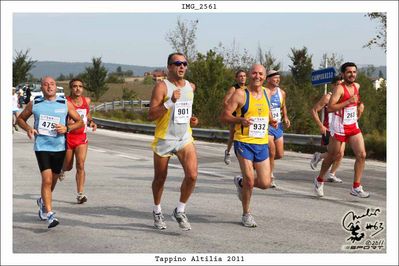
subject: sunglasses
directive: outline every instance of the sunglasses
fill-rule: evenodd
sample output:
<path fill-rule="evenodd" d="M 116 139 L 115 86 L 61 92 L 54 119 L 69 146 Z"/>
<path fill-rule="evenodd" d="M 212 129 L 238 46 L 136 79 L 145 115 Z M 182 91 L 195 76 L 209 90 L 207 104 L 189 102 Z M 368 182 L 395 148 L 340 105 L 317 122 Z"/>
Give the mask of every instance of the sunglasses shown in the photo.
<path fill-rule="evenodd" d="M 176 61 L 174 62 L 173 62 L 169 65 L 173 65 L 172 64 L 179 67 L 179 66 L 184 65 L 186 67 L 188 65 L 187 61 Z"/>

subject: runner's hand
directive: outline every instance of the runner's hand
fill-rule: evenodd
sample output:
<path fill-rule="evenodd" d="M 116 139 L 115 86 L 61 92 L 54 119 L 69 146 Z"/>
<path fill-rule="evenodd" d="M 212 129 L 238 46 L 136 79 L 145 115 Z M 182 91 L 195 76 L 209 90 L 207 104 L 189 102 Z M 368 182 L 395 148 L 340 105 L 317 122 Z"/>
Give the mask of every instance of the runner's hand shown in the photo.
<path fill-rule="evenodd" d="M 27 134 L 29 138 L 29 139 L 33 139 L 34 137 L 34 135 L 38 135 L 38 133 L 36 129 L 32 128 L 30 128 L 27 132 Z"/>
<path fill-rule="evenodd" d="M 91 127 L 93 132 L 96 131 L 97 127 L 96 123 L 95 123 L 92 121 L 91 121 L 89 126 Z"/>
<path fill-rule="evenodd" d="M 181 97 L 181 89 L 178 89 L 174 90 L 171 98 L 172 102 L 176 103 L 175 102 Z"/>
<path fill-rule="evenodd" d="M 326 135 L 327 128 L 323 125 L 320 129 L 320 133 L 323 135 Z"/>
<path fill-rule="evenodd" d="M 193 127 L 197 126 L 199 122 L 198 118 L 194 116 L 193 115 L 190 119 L 190 126 Z"/>
<path fill-rule="evenodd" d="M 58 134 L 63 134 L 67 132 L 67 126 L 61 124 L 57 124 L 55 127 L 56 130 Z"/>
<path fill-rule="evenodd" d="M 284 121 L 286 125 L 286 128 L 290 128 L 291 124 L 289 119 L 288 118 L 284 118 Z"/>
<path fill-rule="evenodd" d="M 274 119 L 273 119 L 271 120 L 270 120 L 269 124 L 271 125 L 275 128 L 279 127 L 278 126 L 278 121 Z"/>
<path fill-rule="evenodd" d="M 240 117 L 240 124 L 246 127 L 251 126 L 249 125 L 253 124 L 252 120 L 251 119 L 247 119 L 242 117 L 241 119 Z"/>

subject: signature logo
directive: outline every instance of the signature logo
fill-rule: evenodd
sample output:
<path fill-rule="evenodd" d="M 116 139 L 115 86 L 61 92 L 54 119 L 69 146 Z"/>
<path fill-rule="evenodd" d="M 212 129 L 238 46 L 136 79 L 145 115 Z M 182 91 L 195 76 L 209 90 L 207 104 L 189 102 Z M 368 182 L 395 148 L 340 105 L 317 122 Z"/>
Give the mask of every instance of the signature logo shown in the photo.
<path fill-rule="evenodd" d="M 368 208 L 365 212 L 361 214 L 357 214 L 353 211 L 349 211 L 342 219 L 342 227 L 347 231 L 351 233 L 351 236 L 347 240 L 353 243 L 361 241 L 366 235 L 366 231 L 370 231 L 370 238 L 375 236 L 384 230 L 384 223 L 379 221 L 374 221 L 382 211 L 378 208 L 374 210 Z"/>
<path fill-rule="evenodd" d="M 381 233 L 385 229 L 384 222 L 380 221 L 381 209 L 378 208 L 374 209 L 367 208 L 364 212 L 360 213 L 356 213 L 351 210 L 345 214 L 342 220 L 342 228 L 349 233 L 349 237 L 345 241 L 350 242 L 355 245 L 344 246 L 345 249 L 360 249 L 365 250 L 369 249 L 371 250 L 380 249 L 384 247 L 384 240 L 375 240 L 374 241 L 374 237 Z M 370 240 L 371 237 L 373 240 Z"/>

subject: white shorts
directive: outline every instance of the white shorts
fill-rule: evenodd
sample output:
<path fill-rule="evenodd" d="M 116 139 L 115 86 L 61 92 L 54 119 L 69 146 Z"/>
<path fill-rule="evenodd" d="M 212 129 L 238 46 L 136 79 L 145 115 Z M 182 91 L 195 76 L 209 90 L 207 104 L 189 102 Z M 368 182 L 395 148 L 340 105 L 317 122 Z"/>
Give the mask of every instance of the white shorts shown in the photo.
<path fill-rule="evenodd" d="M 152 143 L 153 152 L 162 157 L 170 157 L 174 155 L 179 151 L 183 149 L 186 145 L 191 143 L 195 140 L 190 136 L 189 138 L 181 140 L 168 140 L 157 138 L 156 137 Z"/>

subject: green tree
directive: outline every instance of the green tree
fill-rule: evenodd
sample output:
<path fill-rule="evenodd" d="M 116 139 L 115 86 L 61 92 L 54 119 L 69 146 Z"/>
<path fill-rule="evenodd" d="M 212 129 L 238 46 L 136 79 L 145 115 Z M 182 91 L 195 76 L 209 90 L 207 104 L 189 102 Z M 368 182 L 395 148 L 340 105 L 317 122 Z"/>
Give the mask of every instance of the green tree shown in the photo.
<path fill-rule="evenodd" d="M 58 81 L 62 81 L 67 79 L 65 75 L 61 73 L 56 79 Z"/>
<path fill-rule="evenodd" d="M 92 66 L 88 67 L 86 67 L 85 72 L 81 75 L 83 80 L 84 80 L 86 87 L 86 89 L 92 93 L 93 94 L 96 101 L 106 92 L 108 88 L 105 81 L 107 76 L 108 71 L 106 69 L 102 64 L 102 62 L 101 57 L 97 58 L 93 57 L 92 60 Z"/>
<path fill-rule="evenodd" d="M 371 20 L 378 20 L 379 25 L 377 31 L 376 36 L 373 38 L 366 44 L 362 47 L 366 47 L 370 48 L 374 45 L 383 49 L 385 49 L 384 50 L 386 54 L 387 49 L 386 44 L 386 28 L 387 26 L 386 22 L 387 18 L 387 14 L 386 13 L 378 12 L 371 12 L 373 13 L 368 13 L 364 16 L 368 16 Z"/>
<path fill-rule="evenodd" d="M 247 49 L 243 49 L 241 53 L 239 46 L 234 39 L 230 48 L 225 47 L 221 42 L 218 45 L 218 47 L 215 47 L 214 50 L 217 54 L 223 57 L 225 66 L 235 71 L 242 69 L 248 71 L 252 65 L 253 64 L 254 64 L 256 60 L 249 53 Z"/>
<path fill-rule="evenodd" d="M 153 85 L 154 83 L 154 79 L 153 81 L 152 75 L 149 75 L 145 76 L 143 80 L 143 84 L 148 85 Z"/>
<path fill-rule="evenodd" d="M 187 75 L 187 79 L 194 83 L 196 86 L 193 109 L 193 113 L 198 117 L 202 126 L 209 127 L 218 127 L 222 126 L 219 117 L 221 112 L 222 104 L 221 104 L 227 88 L 230 87 L 234 79 L 234 75 L 233 71 L 225 67 L 223 63 L 223 58 L 215 52 L 211 50 L 209 50 L 206 55 L 200 54 L 197 55 L 197 60 L 191 63 Z"/>
<path fill-rule="evenodd" d="M 270 50 L 269 50 L 266 52 L 263 51 L 260 45 L 258 45 L 257 58 L 259 63 L 265 67 L 267 71 L 270 70 L 275 70 L 277 71 L 281 69 L 281 63 L 276 61 L 278 60 L 272 55 Z"/>
<path fill-rule="evenodd" d="M 312 61 L 311 62 L 312 56 L 308 55 L 307 48 L 303 47 L 302 49 L 291 48 L 292 54 L 289 56 L 292 62 L 291 69 L 291 75 L 289 76 L 282 77 L 281 87 L 286 91 L 287 95 L 286 104 L 289 117 L 292 123 L 291 129 L 287 129 L 287 132 L 293 132 L 303 134 L 316 134 L 318 133 L 316 124 L 313 121 L 309 113 L 310 109 L 313 105 L 321 96 L 321 91 L 314 88 L 311 83 Z"/>
<path fill-rule="evenodd" d="M 313 67 L 312 64 L 312 55 L 309 55 L 306 47 L 301 48 L 303 49 L 299 49 L 291 48 L 292 55 L 289 55 L 290 58 L 292 62 L 292 66 L 290 65 L 291 72 L 294 80 L 295 85 L 300 86 L 302 86 L 307 85 L 311 83 L 311 75 Z"/>
<path fill-rule="evenodd" d="M 127 88 L 124 86 L 123 85 L 122 92 L 122 99 L 125 100 L 133 100 L 137 99 L 137 93 L 132 90 Z"/>
<path fill-rule="evenodd" d="M 34 65 L 37 61 L 34 60 L 28 55 L 30 50 L 29 49 L 24 52 L 22 50 L 20 51 L 16 51 L 16 54 L 13 59 L 13 86 L 17 86 L 19 83 L 26 82 L 27 80 L 28 74 L 30 70 L 34 67 Z"/>
<path fill-rule="evenodd" d="M 195 60 L 195 56 L 197 52 L 195 46 L 197 26 L 199 22 L 198 20 L 187 22 L 188 21 L 183 21 L 178 18 L 176 27 L 173 31 L 169 31 L 166 36 L 166 40 L 170 43 L 173 49 L 177 52 L 183 53 L 186 57 L 189 62 Z"/>
<path fill-rule="evenodd" d="M 327 61 L 327 67 L 333 67 L 339 71 L 340 69 L 340 67 L 343 63 L 343 57 L 342 55 L 338 55 L 334 53 L 333 53 L 329 58 L 327 53 L 324 53 L 322 57 L 322 59 L 320 63 L 320 68 L 322 69 L 326 67 L 325 65 L 326 59 Z"/>

